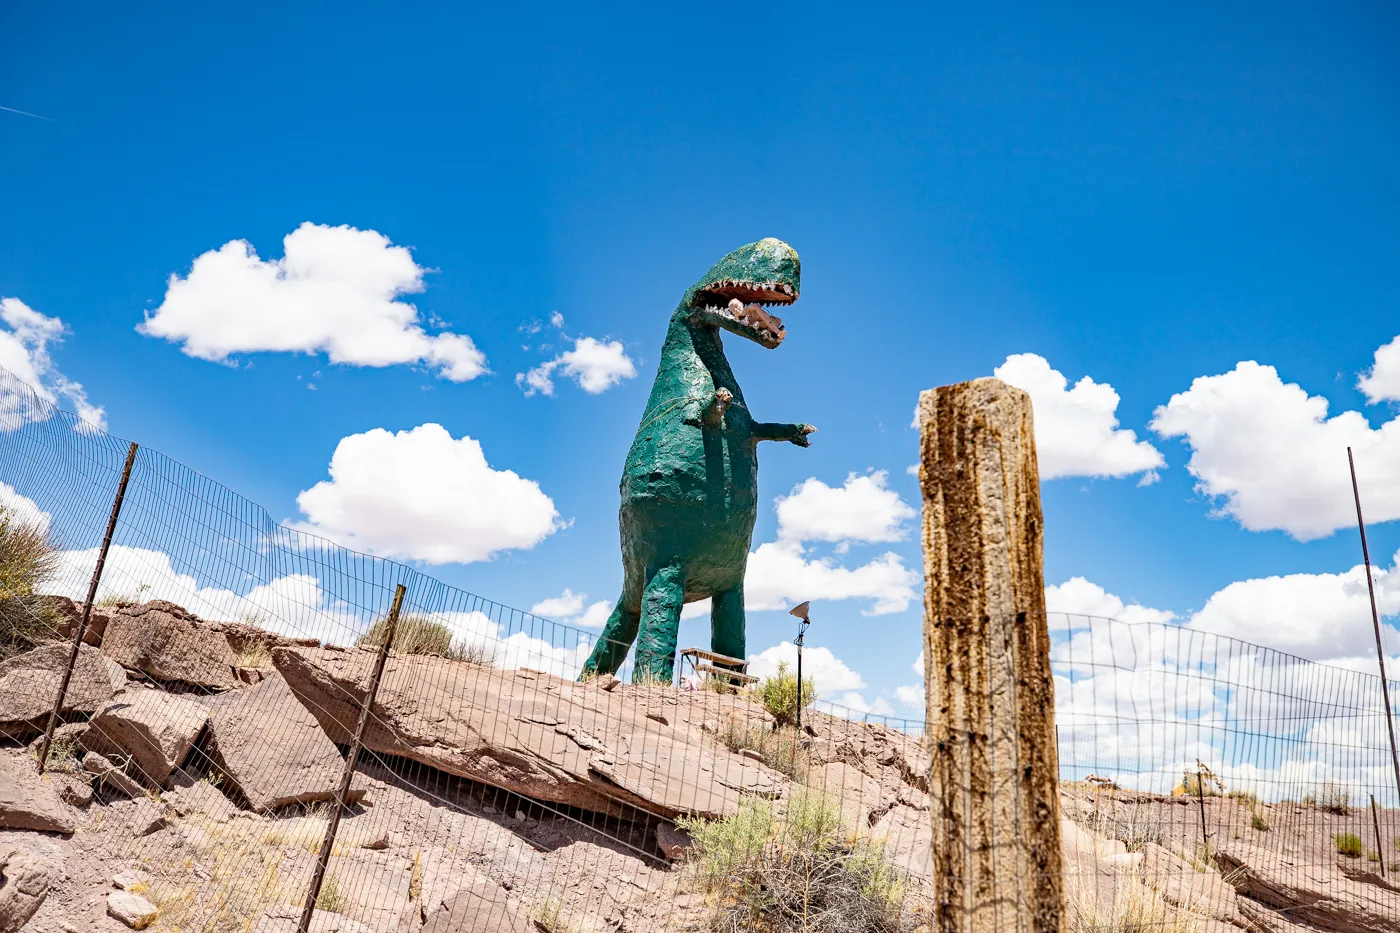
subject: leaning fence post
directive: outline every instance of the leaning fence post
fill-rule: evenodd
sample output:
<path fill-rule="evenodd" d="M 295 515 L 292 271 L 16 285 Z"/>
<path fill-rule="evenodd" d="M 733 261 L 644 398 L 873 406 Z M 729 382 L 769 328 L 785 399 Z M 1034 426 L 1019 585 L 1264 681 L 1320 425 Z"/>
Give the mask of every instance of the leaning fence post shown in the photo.
<path fill-rule="evenodd" d="M 79 622 L 74 633 L 71 651 L 38 753 L 38 769 L 41 774 L 45 769 L 53 736 L 89 624 L 91 613 L 132 470 L 138 447 L 133 441 L 130 445 L 110 514 L 106 531 L 99 553 Z"/>
<path fill-rule="evenodd" d="M 1208 867 L 1211 860 L 1210 849 L 1208 839 L 1206 813 L 1204 802 L 1204 788 L 1203 769 L 1198 768 L 1198 797 L 1200 813 L 1203 845 L 1201 859 Z"/>
<path fill-rule="evenodd" d="M 317 862 L 305 900 L 298 928 L 299 933 L 308 933 L 330 858 L 341 817 L 356 769 L 371 709 L 375 701 L 388 656 L 396 634 L 396 627 L 405 591 L 404 584 L 398 584 L 386 622 L 384 639 L 380 647 L 360 713 L 352 742 L 347 755 L 333 810 L 324 835 Z"/>
<path fill-rule="evenodd" d="M 1373 818 L 1373 828 L 1375 836 L 1380 872 L 1382 878 L 1386 873 L 1381 836 L 1380 832 L 1378 819 L 1377 806 L 1374 798 L 1374 794 L 1369 794 L 1371 814 Z"/>
<path fill-rule="evenodd" d="M 925 578 L 925 652 L 932 822 L 931 853 L 936 917 L 932 927 L 942 933 L 1058 933 L 1065 924 L 1053 686 L 1044 591 L 1042 524 L 1031 402 L 1027 393 L 990 378 L 925 391 L 919 401 Z"/>

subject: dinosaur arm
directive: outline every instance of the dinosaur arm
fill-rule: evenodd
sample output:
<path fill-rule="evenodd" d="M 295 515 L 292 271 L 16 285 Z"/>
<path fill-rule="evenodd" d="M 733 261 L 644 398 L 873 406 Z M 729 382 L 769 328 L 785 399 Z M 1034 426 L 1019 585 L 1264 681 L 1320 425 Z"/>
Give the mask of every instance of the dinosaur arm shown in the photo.
<path fill-rule="evenodd" d="M 720 424 L 725 413 L 733 401 L 733 394 L 727 388 L 719 387 L 701 413 L 701 419 L 704 424 L 712 427 Z"/>
<path fill-rule="evenodd" d="M 802 447 L 810 446 L 809 434 L 815 433 L 817 429 L 810 424 L 792 423 L 754 423 L 754 436 L 758 440 L 786 441 Z"/>

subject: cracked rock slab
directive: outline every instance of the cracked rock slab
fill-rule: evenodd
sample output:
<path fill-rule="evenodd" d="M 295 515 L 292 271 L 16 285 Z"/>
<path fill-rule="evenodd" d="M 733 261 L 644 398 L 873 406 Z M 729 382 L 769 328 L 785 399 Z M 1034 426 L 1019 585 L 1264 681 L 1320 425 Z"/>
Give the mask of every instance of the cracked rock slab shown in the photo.
<path fill-rule="evenodd" d="M 56 643 L 40 647 L 0 663 L 0 736 L 20 738 L 42 732 L 53 707 L 71 652 L 71 644 Z M 107 658 L 95 648 L 83 645 L 80 651 L 62 708 L 65 713 L 92 714 L 126 684 L 126 674 L 120 665 Z"/>
<path fill-rule="evenodd" d="M 701 741 L 699 734 L 682 724 L 661 724 L 630 694 L 586 688 L 544 673 L 507 670 L 426 656 L 390 657 L 364 741 L 370 751 L 405 757 L 451 773 L 540 799 L 599 812 L 620 812 L 631 806 L 669 818 L 685 814 L 711 818 L 735 813 L 745 794 L 777 798 L 784 788 L 784 776 L 762 764 Z M 375 657 L 370 651 L 282 647 L 273 650 L 273 661 L 303 705 L 312 712 L 332 742 L 349 744 Z"/>
<path fill-rule="evenodd" d="M 312 714 L 303 706 L 282 676 L 274 671 L 257 686 L 218 697 L 211 700 L 209 756 L 240 790 L 253 810 L 264 811 L 292 804 L 335 799 L 345 766 L 344 758 Z M 352 788 L 349 798 L 352 803 L 364 795 L 364 788 Z"/>

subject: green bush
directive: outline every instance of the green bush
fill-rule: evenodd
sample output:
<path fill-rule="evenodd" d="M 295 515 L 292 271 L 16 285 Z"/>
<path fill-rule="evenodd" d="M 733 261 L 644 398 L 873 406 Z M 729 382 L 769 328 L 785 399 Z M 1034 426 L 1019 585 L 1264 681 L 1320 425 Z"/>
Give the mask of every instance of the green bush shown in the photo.
<path fill-rule="evenodd" d="M 51 603 L 36 592 L 58 569 L 58 549 L 46 529 L 35 523 L 24 521 L 0 504 L 0 661 L 58 638 L 61 621 Z"/>
<path fill-rule="evenodd" d="M 1346 857 L 1357 858 L 1361 856 L 1364 850 L 1363 842 L 1357 835 L 1350 833 L 1340 833 L 1333 836 L 1338 853 Z"/>
<path fill-rule="evenodd" d="M 798 707 L 798 691 L 797 678 L 785 662 L 779 662 L 776 672 L 758 683 L 757 694 L 763 706 L 775 719 L 779 725 L 792 725 L 796 722 Z M 803 678 L 801 693 L 801 708 L 809 708 L 818 697 L 813 682 L 810 678 Z"/>
<path fill-rule="evenodd" d="M 878 844 L 865 837 L 850 837 L 845 830 L 838 805 L 813 789 L 801 788 L 792 792 L 780 817 L 771 802 L 749 799 L 735 815 L 712 821 L 685 818 L 678 823 L 694 840 L 687 863 L 692 876 L 705 891 L 717 895 L 710 928 L 715 931 L 759 929 L 776 933 L 894 933 L 900 929 L 905 895 L 905 884 Z"/>

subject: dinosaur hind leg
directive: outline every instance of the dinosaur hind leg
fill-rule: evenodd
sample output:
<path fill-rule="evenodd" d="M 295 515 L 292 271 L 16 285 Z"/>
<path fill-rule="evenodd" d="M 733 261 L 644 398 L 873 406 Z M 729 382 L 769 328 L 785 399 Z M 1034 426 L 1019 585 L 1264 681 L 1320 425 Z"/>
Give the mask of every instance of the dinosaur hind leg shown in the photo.
<path fill-rule="evenodd" d="M 744 659 L 746 647 L 744 594 L 742 584 L 736 588 L 717 594 L 712 598 L 711 617 L 711 650 L 716 653 L 740 659 Z"/>
<path fill-rule="evenodd" d="M 647 582 L 642 596 L 641 628 L 638 636 L 633 683 L 672 683 L 680 615 L 684 600 L 685 573 L 679 561 L 658 568 Z"/>
<path fill-rule="evenodd" d="M 626 593 L 617 603 L 582 670 L 580 680 L 599 674 L 614 674 L 620 667 L 637 636 L 640 617 L 640 613 L 627 607 Z"/>

